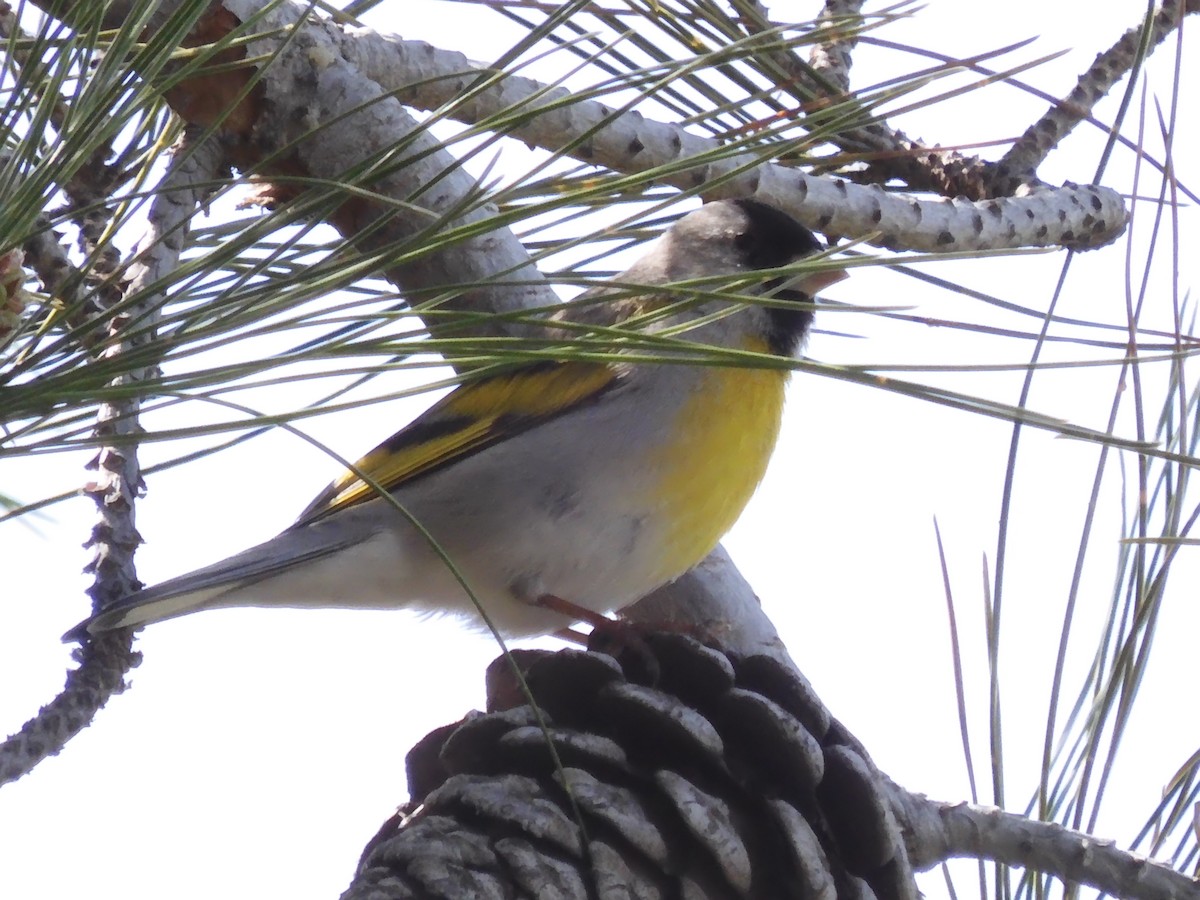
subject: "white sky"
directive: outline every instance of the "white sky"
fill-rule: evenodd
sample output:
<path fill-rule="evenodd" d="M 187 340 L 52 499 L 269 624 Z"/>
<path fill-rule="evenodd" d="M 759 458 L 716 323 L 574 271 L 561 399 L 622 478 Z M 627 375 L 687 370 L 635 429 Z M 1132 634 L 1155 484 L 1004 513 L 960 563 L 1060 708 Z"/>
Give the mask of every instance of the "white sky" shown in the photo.
<path fill-rule="evenodd" d="M 0 897 L 250 897 L 331 898 L 346 888 L 362 845 L 405 796 L 403 757 L 416 738 L 482 704 L 482 672 L 496 648 L 454 621 L 421 621 L 405 613 L 246 611 L 213 612 L 152 627 L 138 641 L 145 658 L 132 683 L 63 754 L 0 793 Z M 907 787 L 943 799 L 967 798 L 933 518 L 942 526 L 963 639 L 976 770 L 988 799 L 982 558 L 994 559 L 1000 494 L 1010 430 L 1005 424 L 813 376 L 793 383 L 783 437 L 767 480 L 726 544 L 824 701 L 865 743 L 883 769 Z M 1097 449 L 1029 430 L 1023 439 L 1006 578 L 1003 667 L 1009 808 L 1022 808 L 1037 782 L 1049 677 Z M 140 576 L 150 584 L 256 543 L 285 527 L 334 472 L 331 462 L 291 435 L 278 433 L 154 478 L 138 511 Z M 58 636 L 86 613 L 83 542 L 91 525 L 90 501 L 76 499 L 32 524 L 0 523 L 8 588 L 0 614 L 0 727 L 12 731 L 59 691 L 69 657 Z M 1179 692 L 1190 692 L 1196 621 L 1194 551 L 1184 548 L 1158 633 L 1154 659 L 1112 783 L 1100 833 L 1125 842 L 1136 832 L 1174 769 L 1200 744 L 1200 719 L 1180 713 Z M 1024 77 L 1056 95 L 1146 7 L 1141 2 L 1065 3 L 929 1 L 911 20 L 883 28 L 880 37 L 965 55 L 1040 34 L 1019 60 L 1069 48 L 1071 53 Z M 889 323 L 874 316 L 823 316 L 817 326 L 862 334 L 863 341 L 816 334 L 809 355 L 838 362 L 1021 362 L 1028 348 L 948 329 Z M 1000 86 L 893 124 L 944 145 L 1010 137 L 1020 132 L 1045 105 Z M 1004 317 L 899 274 L 860 270 L 828 295 L 859 305 L 910 304 L 917 314 L 1035 328 L 1033 320 Z M 924 266 L 924 270 L 1038 309 L 1048 304 L 1064 254 Z M 1084 662 L 1112 591 L 1118 537 L 1114 459 L 1082 589 L 1073 672 Z M 1034 381 L 1033 408 L 1102 429 L 1116 376 L 1108 367 L 1043 373 Z M 1124 322 L 1124 244 L 1077 258 L 1059 312 Z M 489 16 L 407 0 L 403 32 L 484 60 L 500 51 Z M 394 431 L 430 401 L 426 398 L 311 420 L 304 427 L 351 458 Z M 81 457 L 5 461 L 0 489 L 28 500 L 85 481 Z M 1041 169 L 1046 180 L 1090 181 L 1101 143 L 1087 128 Z M 900 374 L 1015 402 L 1021 375 Z M 1180 179 L 1196 187 L 1195 100 L 1186 98 L 1175 157 Z M 861 47 L 852 76 L 859 87 L 909 64 L 893 54 Z M 1171 254 L 1163 252 L 1148 305 L 1157 324 L 1169 326 Z M 1167 102 L 1172 75 L 1165 52 L 1150 71 L 1150 91 Z M 1106 183 L 1126 188 L 1131 156 L 1119 150 Z M 1180 212 L 1184 247 L 1196 246 L 1196 212 Z M 1193 260 L 1180 260 L 1183 290 L 1196 280 Z M 1079 358 L 1080 347 L 1049 349 L 1050 358 Z M 941 896 L 941 876 L 934 872 L 922 886 Z"/>

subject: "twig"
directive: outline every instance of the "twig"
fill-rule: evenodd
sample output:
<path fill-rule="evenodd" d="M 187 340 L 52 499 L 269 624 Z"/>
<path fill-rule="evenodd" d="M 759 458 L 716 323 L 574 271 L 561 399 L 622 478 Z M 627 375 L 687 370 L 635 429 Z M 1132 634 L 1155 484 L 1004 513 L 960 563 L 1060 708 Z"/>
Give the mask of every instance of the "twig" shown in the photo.
<path fill-rule="evenodd" d="M 146 285 L 169 282 L 169 275 L 178 265 L 190 219 L 211 188 L 211 183 L 221 165 L 224 156 L 216 139 L 195 146 L 185 138 L 175 149 L 170 168 L 159 187 L 148 214 L 149 230 L 139 244 L 143 249 L 130 269 L 129 283 L 123 295 L 134 298 L 107 321 L 107 345 L 99 357 L 106 360 L 122 357 L 152 343 L 162 304 L 166 298 L 162 291 L 147 292 Z M 141 541 L 134 524 L 134 502 L 143 487 L 137 457 L 136 436 L 142 431 L 138 419 L 141 401 L 136 394 L 124 399 L 100 404 L 95 437 L 119 439 L 101 446 L 89 467 L 98 473 L 95 481 L 84 489 L 96 502 L 100 517 L 86 546 L 94 548 L 94 557 L 85 570 L 96 575 L 89 593 L 98 609 L 140 588 L 131 556 Z M 135 385 L 157 375 L 157 365 L 149 363 L 119 376 L 111 386 Z M 129 322 L 137 323 L 130 334 Z"/>
<path fill-rule="evenodd" d="M 113 209 L 109 202 L 121 179 L 115 167 L 106 162 L 112 151 L 112 143 L 106 142 L 92 153 L 88 160 L 61 187 L 70 201 L 66 211 L 79 229 L 78 244 L 87 261 L 88 279 L 104 296 L 101 302 L 108 305 L 120 301 L 120 291 L 116 286 L 106 283 L 106 278 L 115 272 L 120 263 L 120 251 L 105 237 L 110 233 Z"/>
<path fill-rule="evenodd" d="M 82 274 L 70 261 L 67 251 L 52 228 L 49 217 L 42 215 L 36 220 L 34 233 L 23 243 L 26 260 L 37 275 L 46 293 L 61 300 L 68 311 L 68 323 L 73 326 L 80 326 L 91 320 L 100 310 L 94 299 L 84 295 Z M 12 44 L 18 38 L 24 41 L 32 40 L 21 28 L 17 15 L 9 2 L 0 2 L 0 38 Z M 14 66 L 23 69 L 35 63 L 28 51 L 16 46 L 8 56 Z M 66 104 L 59 98 L 55 103 L 49 119 L 58 128 L 65 119 Z M 92 346 L 99 336 L 92 332 L 84 337 L 84 346 Z"/>
<path fill-rule="evenodd" d="M 827 136 L 830 143 L 866 162 L 866 168 L 847 176 L 857 183 L 886 183 L 898 178 L 913 191 L 931 191 L 942 196 L 983 200 L 1001 196 L 990 189 L 988 173 L 992 164 L 951 149 L 927 146 L 883 122 L 876 121 L 859 126 L 846 126 Z M 858 31 L 847 26 L 844 20 L 837 36 L 814 47 L 807 63 L 793 52 L 767 48 L 764 52 L 786 77 L 787 83 L 799 93 L 808 117 L 817 125 L 820 112 L 832 102 L 854 101 L 849 91 L 850 52 L 860 39 Z M 740 0 L 738 6 L 743 12 L 743 23 L 749 33 L 765 33 L 773 27 L 763 6 L 756 0 Z M 839 8 L 838 16 L 858 15 L 861 3 L 829 0 L 822 16 L 832 16 L 831 8 Z"/>
<path fill-rule="evenodd" d="M 863 21 L 861 0 L 827 0 L 817 20 L 821 26 L 813 33 L 817 38 L 810 50 L 808 63 L 803 63 L 794 53 L 768 50 L 773 59 L 788 75 L 792 83 L 813 94 L 814 98 L 844 100 L 849 94 L 849 72 L 852 63 L 851 54 L 859 39 L 858 34 Z M 774 30 L 768 9 L 758 0 L 734 0 L 733 6 L 741 15 L 741 22 L 748 34 L 765 34 Z"/>
<path fill-rule="evenodd" d="M 119 262 L 118 250 L 103 240 L 111 221 L 111 210 L 106 202 L 123 178 L 116 167 L 106 164 L 112 152 L 112 143 L 108 141 L 95 148 L 86 162 L 76 170 L 60 185 L 69 202 L 68 210 L 79 229 L 79 247 L 88 260 L 88 279 L 94 284 L 114 272 Z M 10 3 L 0 0 L 0 38 L 11 42 L 31 43 L 35 40 L 24 32 Z M 17 43 L 9 57 L 14 67 L 23 70 L 32 67 L 34 73 L 29 79 L 28 89 L 41 94 L 43 81 L 38 70 L 42 63 Z M 60 97 L 54 99 L 48 122 L 60 130 L 67 118 L 68 103 Z M 119 301 L 119 291 L 103 285 L 104 302 L 113 303 Z M 97 310 L 93 304 L 77 307 L 81 313 L 72 316 L 72 321 Z"/>
<path fill-rule="evenodd" d="M 978 200 L 1009 196 L 1023 188 L 1041 187 L 1035 171 L 1062 139 L 1081 122 L 1089 120 L 1094 106 L 1136 63 L 1142 40 L 1142 25 L 1128 31 L 1111 49 L 1099 55 L 1067 99 L 1055 103 L 1037 123 L 1031 125 L 999 162 L 988 161 L 940 147 L 930 147 L 881 122 L 844 130 L 830 139 L 846 152 L 872 155 L 866 170 L 855 180 L 884 183 L 898 177 L 914 190 L 932 190 L 947 196 L 963 196 Z M 850 53 L 858 39 L 855 31 L 844 27 L 844 38 L 814 46 L 807 65 L 789 53 L 774 53 L 775 61 L 804 91 L 837 99 L 849 92 Z M 1179 25 L 1182 15 L 1200 10 L 1200 0 L 1168 0 L 1151 18 L 1146 50 L 1149 54 Z M 836 18 L 844 23 L 860 15 L 861 4 L 850 0 L 828 0 L 820 18 Z M 752 8 L 756 14 L 744 16 L 748 30 L 764 31 L 771 26 L 765 10 L 757 0 L 742 0 L 741 6 Z"/>
<path fill-rule="evenodd" d="M 1079 124 L 1088 119 L 1096 103 L 1110 92 L 1114 85 L 1129 72 L 1138 60 L 1143 38 L 1143 25 L 1128 30 L 1109 50 L 1098 55 L 1090 68 L 1080 77 L 1076 86 L 1066 99 L 1054 104 L 1035 124 L 1030 127 L 997 164 L 997 177 L 1001 183 L 1017 184 L 1028 178 L 1062 139 Z M 1168 0 L 1150 17 L 1146 48 L 1147 54 L 1178 27 L 1183 15 L 1200 11 L 1200 0 Z"/>
<path fill-rule="evenodd" d="M 827 0 L 817 20 L 825 24 L 819 33 L 827 36 L 812 48 L 809 61 L 814 71 L 845 94 L 850 92 L 849 72 L 852 64 L 851 54 L 857 43 L 856 23 L 861 20 L 863 0 Z"/>
<path fill-rule="evenodd" d="M 141 245 L 145 248 L 131 269 L 131 279 L 125 295 L 136 298 L 109 321 L 106 329 L 111 342 L 100 356 L 103 360 L 126 354 L 152 340 L 153 326 L 164 298 L 160 292 L 142 292 L 146 285 L 160 283 L 178 264 L 189 220 L 222 164 L 223 154 L 215 140 L 196 146 L 180 145 L 149 211 L 149 230 Z M 95 603 L 109 603 L 139 587 L 132 556 L 141 539 L 135 528 L 135 500 L 142 487 L 136 445 L 127 439 L 141 431 L 137 420 L 140 401 L 136 396 L 100 405 L 95 434 L 102 438 L 124 438 L 102 446 L 91 466 L 97 470 L 96 480 L 85 489 L 96 503 L 99 517 L 88 543 L 94 550 L 88 569 L 96 576 L 89 591 Z M 69 739 L 88 724 L 111 695 L 123 689 L 125 673 L 140 661 L 140 655 L 132 652 L 132 631 L 121 631 L 89 641 L 76 655 L 81 667 L 68 674 L 65 690 L 0 747 L 0 783 L 20 777 L 46 757 L 57 754 Z M 120 377 L 115 384 L 134 384 L 153 376 L 155 367 L 151 363 Z M 126 323 L 137 320 L 134 335 L 123 334 Z"/>
<path fill-rule="evenodd" d="M 262 84 L 279 99 L 286 95 L 271 83 L 310 88 L 314 64 L 322 68 L 316 79 L 330 90 L 344 89 L 362 102 L 378 98 L 354 120 L 367 124 L 376 113 L 392 118 L 391 104 L 438 110 L 472 125 L 521 108 L 529 114 L 509 129 L 511 137 L 553 151 L 569 151 L 587 161 L 625 174 L 669 167 L 657 180 L 701 193 L 707 198 L 755 195 L 788 211 L 807 226 L 833 236 L 869 239 L 882 246 L 936 252 L 1038 246 L 1099 247 L 1123 232 L 1125 215 L 1122 197 L 1105 188 L 1045 189 L 1034 204 L 1010 206 L 1008 198 L 979 204 L 959 201 L 948 207 L 942 201 L 897 195 L 764 162 L 761 149 L 729 155 L 729 147 L 718 140 L 700 137 L 675 124 L 651 121 L 632 109 L 619 113 L 599 101 L 575 98 L 566 88 L 552 88 L 521 76 L 502 77 L 472 65 L 463 54 L 311 16 L 309 6 L 288 0 L 263 8 L 263 0 L 226 0 L 222 7 L 240 21 L 253 21 L 262 38 L 245 45 L 250 57 L 269 59 L 289 30 L 303 22 L 285 54 L 292 62 L 275 61 L 263 74 Z M 285 106 L 301 114 L 299 119 L 271 118 L 294 135 L 307 113 L 294 99 Z M 513 270 L 512 282 L 530 281 L 531 272 Z M 488 238 L 505 244 L 509 237 L 502 229 Z M 164 0 L 160 11 L 166 16 L 178 3 Z M 311 138 L 327 146 L 332 138 L 316 133 Z M 267 134 L 261 117 L 255 134 Z M 293 53 L 302 45 L 309 56 Z"/>
<path fill-rule="evenodd" d="M 91 318 L 99 309 L 93 308 L 83 311 L 82 275 L 70 261 L 67 251 L 52 228 L 48 217 L 42 215 L 36 220 L 33 232 L 22 244 L 26 262 L 37 276 L 45 293 L 61 300 L 73 311 L 79 311 L 79 315 L 84 317 L 77 324 Z"/>
<path fill-rule="evenodd" d="M 695 135 L 678 126 L 647 119 L 635 111 L 616 113 L 600 101 L 572 99 L 567 89 L 553 88 L 513 75 L 461 99 L 475 80 L 491 75 L 471 65 L 463 54 L 356 28 L 341 29 L 331 23 L 312 24 L 335 40 L 341 55 L 405 103 L 424 109 L 439 109 L 460 100 L 452 116 L 473 125 L 504 109 L 545 110 L 512 127 L 511 136 L 545 149 L 560 150 L 573 135 L 588 134 L 588 161 L 622 172 L 640 172 L 670 164 L 676 168 L 657 180 L 686 189 L 705 188 L 705 197 L 757 196 L 786 210 L 809 227 L 832 236 L 866 238 L 879 246 L 935 252 L 1032 246 L 1066 246 L 1087 250 L 1108 243 L 1123 232 L 1125 220 L 1123 200 L 1109 188 L 1070 186 L 1038 192 L 1034 207 L 1009 198 L 985 201 L 924 199 L 805 173 L 767 162 L 752 151 L 707 162 L 724 149 L 719 141 Z"/>
<path fill-rule="evenodd" d="M 68 673 L 63 691 L 44 707 L 17 732 L 0 744 L 0 785 L 15 780 L 30 771 L 44 759 L 57 754 L 73 736 L 86 727 L 111 696 L 124 690 L 124 675 L 140 662 L 140 654 L 131 651 L 132 632 L 112 632 L 90 642 L 74 654 L 81 665 Z"/>
<path fill-rule="evenodd" d="M 1050 822 L 1037 821 L 994 808 L 965 803 L 940 803 L 890 784 L 890 799 L 903 828 L 911 862 L 916 870 L 925 870 L 954 857 L 987 859 L 1052 875 L 1067 883 L 1085 884 L 1126 900 L 1200 900 L 1200 883 L 1162 863 L 1118 848 L 1115 844 Z"/>

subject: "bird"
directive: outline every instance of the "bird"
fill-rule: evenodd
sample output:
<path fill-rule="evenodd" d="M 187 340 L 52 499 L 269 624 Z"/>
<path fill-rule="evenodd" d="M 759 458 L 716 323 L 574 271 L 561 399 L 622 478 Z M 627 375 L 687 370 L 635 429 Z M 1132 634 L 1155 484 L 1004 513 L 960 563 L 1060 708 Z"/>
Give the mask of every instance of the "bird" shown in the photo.
<path fill-rule="evenodd" d="M 567 304 L 555 327 L 577 329 L 637 320 L 663 339 L 656 362 L 620 350 L 604 360 L 537 360 L 465 381 L 326 487 L 279 536 L 208 566 L 136 592 L 77 625 L 63 639 L 80 640 L 119 628 L 143 626 L 202 610 L 231 607 L 394 608 L 458 615 L 477 627 L 494 627 L 507 638 L 558 632 L 589 612 L 599 617 L 618 610 L 683 574 L 710 553 L 739 516 L 762 478 L 779 434 L 789 367 L 779 365 L 701 364 L 696 354 L 707 347 L 793 358 L 809 332 L 817 292 L 845 276 L 836 267 L 811 267 L 749 279 L 748 273 L 783 268 L 822 252 L 823 244 L 791 216 L 757 199 L 712 200 L 683 216 L 624 273 Z M 740 278 L 743 293 L 765 297 L 765 303 L 732 300 L 718 291 Z"/>

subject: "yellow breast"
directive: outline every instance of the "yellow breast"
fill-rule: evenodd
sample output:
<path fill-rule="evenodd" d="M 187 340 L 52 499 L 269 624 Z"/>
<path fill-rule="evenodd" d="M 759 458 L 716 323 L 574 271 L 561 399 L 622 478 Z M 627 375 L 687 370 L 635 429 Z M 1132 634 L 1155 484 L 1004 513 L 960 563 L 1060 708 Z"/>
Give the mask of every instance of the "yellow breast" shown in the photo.
<path fill-rule="evenodd" d="M 706 373 L 698 390 L 680 412 L 673 432 L 682 438 L 665 449 L 657 470 L 664 473 L 658 492 L 659 509 L 665 523 L 660 553 L 662 581 L 674 578 L 703 559 L 737 520 L 761 480 L 778 437 L 788 372 L 781 369 L 712 368 Z"/>

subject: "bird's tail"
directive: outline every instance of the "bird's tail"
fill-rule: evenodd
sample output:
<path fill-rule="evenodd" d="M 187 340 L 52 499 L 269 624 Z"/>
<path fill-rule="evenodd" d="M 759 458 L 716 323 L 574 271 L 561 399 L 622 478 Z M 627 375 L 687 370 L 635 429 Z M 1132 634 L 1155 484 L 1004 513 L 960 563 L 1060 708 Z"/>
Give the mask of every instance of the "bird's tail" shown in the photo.
<path fill-rule="evenodd" d="M 370 535 L 355 529 L 333 529 L 317 524 L 286 531 L 271 540 L 214 564 L 137 592 L 79 624 L 65 634 L 63 641 L 81 642 L 85 637 L 120 628 L 146 625 L 201 610 L 228 606 L 287 605 L 286 588 L 281 599 L 279 587 L 265 592 L 258 603 L 246 590 L 285 572 L 293 578 L 302 574 L 306 564 L 328 557 L 366 540 Z"/>

